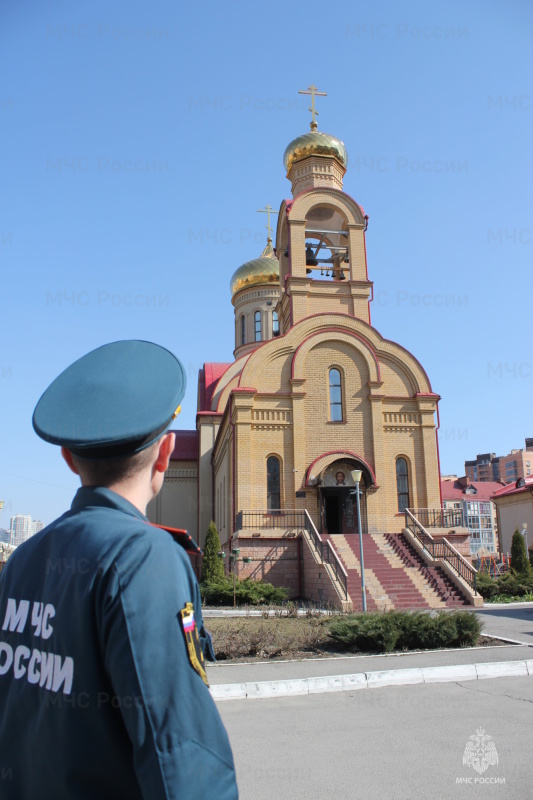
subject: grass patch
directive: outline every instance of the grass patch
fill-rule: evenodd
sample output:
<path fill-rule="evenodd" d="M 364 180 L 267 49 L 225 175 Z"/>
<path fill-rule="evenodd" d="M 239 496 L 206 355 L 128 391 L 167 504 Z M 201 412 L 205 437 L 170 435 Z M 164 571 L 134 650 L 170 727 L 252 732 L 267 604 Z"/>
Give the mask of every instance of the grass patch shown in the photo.
<path fill-rule="evenodd" d="M 208 618 L 205 624 L 212 634 L 216 654 L 219 661 L 249 658 L 297 658 L 312 654 L 322 655 L 360 652 L 373 653 L 475 646 L 480 640 L 482 622 L 474 613 L 466 611 L 440 612 L 433 614 L 422 612 L 391 611 L 387 612 L 328 616 L 288 617 Z"/>
<path fill-rule="evenodd" d="M 264 658 L 289 657 L 296 657 L 300 654 L 319 653 L 332 648 L 328 633 L 323 620 L 315 618 L 272 617 L 268 618 L 249 617 L 237 619 L 233 618 L 210 618 L 204 621 L 212 636 L 217 660 L 223 660 L 256 657 Z"/>

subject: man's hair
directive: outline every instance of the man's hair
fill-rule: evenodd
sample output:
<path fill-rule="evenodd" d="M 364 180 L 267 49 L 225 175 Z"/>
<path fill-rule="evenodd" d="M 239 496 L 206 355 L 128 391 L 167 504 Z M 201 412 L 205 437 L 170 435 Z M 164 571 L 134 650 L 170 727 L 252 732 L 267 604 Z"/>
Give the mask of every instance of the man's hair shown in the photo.
<path fill-rule="evenodd" d="M 159 440 L 137 453 L 130 455 L 105 459 L 87 459 L 72 453 L 72 458 L 84 485 L 106 487 L 131 478 L 144 469 L 155 459 L 156 452 L 160 443 Z"/>

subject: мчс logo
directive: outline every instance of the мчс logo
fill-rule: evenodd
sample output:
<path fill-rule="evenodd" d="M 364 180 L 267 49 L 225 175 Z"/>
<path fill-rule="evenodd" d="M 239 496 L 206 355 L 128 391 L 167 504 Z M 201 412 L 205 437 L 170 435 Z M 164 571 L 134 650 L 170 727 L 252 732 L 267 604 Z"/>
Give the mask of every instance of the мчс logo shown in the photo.
<path fill-rule="evenodd" d="M 463 764 L 472 768 L 480 775 L 484 773 L 490 765 L 498 765 L 498 756 L 496 748 L 491 736 L 486 734 L 483 728 L 476 729 L 476 733 L 470 736 L 465 748 L 463 756 Z"/>

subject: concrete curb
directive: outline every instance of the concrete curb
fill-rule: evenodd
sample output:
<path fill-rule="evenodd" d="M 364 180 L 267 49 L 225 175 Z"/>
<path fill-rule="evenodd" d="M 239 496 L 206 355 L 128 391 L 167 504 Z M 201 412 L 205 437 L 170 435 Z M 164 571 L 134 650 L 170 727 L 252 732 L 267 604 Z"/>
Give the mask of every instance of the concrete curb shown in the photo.
<path fill-rule="evenodd" d="M 533 659 L 516 661 L 470 664 L 365 672 L 345 675 L 274 681 L 253 682 L 215 685 L 210 688 L 211 694 L 215 701 L 252 699 L 297 696 L 329 692 L 337 692 L 393 686 L 466 681 L 505 677 L 533 676 Z"/>
<path fill-rule="evenodd" d="M 533 601 L 525 601 L 523 602 L 501 603 L 493 603 L 485 602 L 483 606 L 477 610 L 481 611 L 482 610 L 500 609 L 511 608 L 511 609 L 518 608 L 533 608 Z"/>

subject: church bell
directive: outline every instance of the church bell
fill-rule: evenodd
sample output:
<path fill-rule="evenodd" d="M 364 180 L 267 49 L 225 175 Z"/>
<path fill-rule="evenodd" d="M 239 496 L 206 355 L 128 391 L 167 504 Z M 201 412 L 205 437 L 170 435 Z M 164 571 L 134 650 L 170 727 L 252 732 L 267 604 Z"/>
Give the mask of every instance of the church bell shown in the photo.
<path fill-rule="evenodd" d="M 306 267 L 318 266 L 318 262 L 312 248 L 309 244 L 306 249 Z M 308 273 L 312 270 L 306 270 Z"/>

